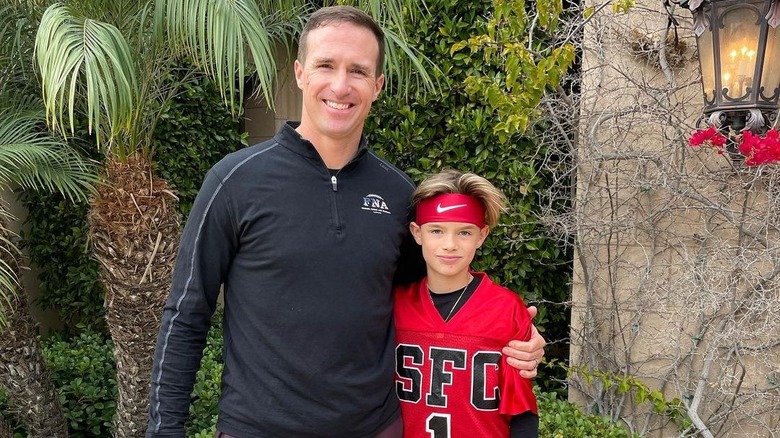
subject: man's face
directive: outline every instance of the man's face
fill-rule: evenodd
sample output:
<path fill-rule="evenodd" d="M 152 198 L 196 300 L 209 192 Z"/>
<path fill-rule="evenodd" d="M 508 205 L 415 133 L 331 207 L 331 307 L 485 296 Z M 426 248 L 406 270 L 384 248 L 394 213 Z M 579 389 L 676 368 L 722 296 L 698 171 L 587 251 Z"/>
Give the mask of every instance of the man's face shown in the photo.
<path fill-rule="evenodd" d="M 364 122 L 374 100 L 378 97 L 384 82 L 384 76 L 375 70 L 380 50 L 375 36 L 370 30 L 345 22 L 330 24 L 311 30 L 307 37 L 307 48 L 304 63 L 296 60 L 294 65 L 297 84 L 303 93 L 303 110 L 298 130 L 302 136 L 316 144 L 323 139 L 347 141 L 356 144 L 362 132 Z"/>

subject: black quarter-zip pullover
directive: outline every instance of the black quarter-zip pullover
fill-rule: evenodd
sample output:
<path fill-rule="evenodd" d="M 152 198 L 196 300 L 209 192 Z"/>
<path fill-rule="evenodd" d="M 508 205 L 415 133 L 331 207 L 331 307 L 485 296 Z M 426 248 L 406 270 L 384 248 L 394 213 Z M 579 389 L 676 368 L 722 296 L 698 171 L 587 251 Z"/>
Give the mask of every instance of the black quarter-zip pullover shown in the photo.
<path fill-rule="evenodd" d="M 409 199 L 414 187 L 409 177 L 367 149 L 364 137 L 354 158 L 333 176 L 315 149 L 288 124 L 271 140 L 228 155 L 208 172 L 185 226 L 156 352 L 152 378 L 149 436 L 183 436 L 191 392 L 220 288 L 224 284 L 224 330 L 225 350 L 218 430 L 240 437 L 370 437 L 399 416 L 398 402 L 393 390 L 394 336 L 392 325 L 392 283 L 404 241 L 408 238 Z"/>

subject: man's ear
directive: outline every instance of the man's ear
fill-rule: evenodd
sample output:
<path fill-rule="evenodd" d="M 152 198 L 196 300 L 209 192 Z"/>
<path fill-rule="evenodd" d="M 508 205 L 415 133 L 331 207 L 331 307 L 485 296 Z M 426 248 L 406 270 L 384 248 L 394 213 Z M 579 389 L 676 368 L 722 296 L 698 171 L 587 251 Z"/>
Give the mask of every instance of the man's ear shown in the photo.
<path fill-rule="evenodd" d="M 296 80 L 297 85 L 299 89 L 303 90 L 304 86 L 303 78 L 304 74 L 304 67 L 299 60 L 296 59 L 294 62 L 294 72 Z"/>
<path fill-rule="evenodd" d="M 418 245 L 421 245 L 421 228 L 416 222 L 412 221 L 411 223 L 410 221 L 409 228 L 411 233 L 415 240 Z"/>
<path fill-rule="evenodd" d="M 385 78 L 383 74 L 379 74 L 381 75 L 375 80 L 375 91 L 373 95 L 373 100 L 371 101 L 376 101 L 380 94 L 384 84 Z"/>

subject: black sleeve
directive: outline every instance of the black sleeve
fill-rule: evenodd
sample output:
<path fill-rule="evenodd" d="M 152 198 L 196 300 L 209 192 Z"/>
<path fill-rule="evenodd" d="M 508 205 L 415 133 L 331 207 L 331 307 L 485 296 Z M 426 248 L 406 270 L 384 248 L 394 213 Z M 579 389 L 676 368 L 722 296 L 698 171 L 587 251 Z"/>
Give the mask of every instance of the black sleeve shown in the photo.
<path fill-rule="evenodd" d="M 189 413 L 190 398 L 199 368 L 212 317 L 223 280 L 237 246 L 237 238 L 226 196 L 216 196 L 217 192 L 223 194 L 227 190 L 220 190 L 221 178 L 211 171 L 207 176 L 190 213 L 181 238 L 169 296 L 163 312 L 152 369 L 150 393 L 149 421 L 146 438 L 168 437 L 185 438 L 185 422 Z"/>
<path fill-rule="evenodd" d="M 421 247 L 415 241 L 410 232 L 408 232 L 404 239 L 401 246 L 400 255 L 393 283 L 395 285 L 405 285 L 420 281 L 426 274 L 426 265 L 423 257 Z"/>
<path fill-rule="evenodd" d="M 521 414 L 513 416 L 510 425 L 510 438 L 538 438 L 539 420 L 537 415 L 530 411 L 527 411 Z"/>

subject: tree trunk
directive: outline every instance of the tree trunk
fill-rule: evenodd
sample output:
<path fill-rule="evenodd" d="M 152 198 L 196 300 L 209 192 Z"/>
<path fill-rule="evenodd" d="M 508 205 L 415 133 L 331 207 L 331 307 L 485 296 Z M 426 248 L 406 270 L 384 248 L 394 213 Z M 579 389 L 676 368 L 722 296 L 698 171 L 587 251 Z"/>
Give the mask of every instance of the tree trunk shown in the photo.
<path fill-rule="evenodd" d="M 13 432 L 11 428 L 2 416 L 0 416 L 0 438 L 13 438 Z"/>
<path fill-rule="evenodd" d="M 94 246 L 94 255 L 101 265 L 101 276 L 106 292 L 105 302 L 107 323 L 115 347 L 114 352 L 117 365 L 117 383 L 119 395 L 113 429 L 114 437 L 143 437 L 148 421 L 148 406 L 152 361 L 163 308 L 169 292 L 171 274 L 175 260 L 180 231 L 180 221 L 176 206 L 177 200 L 166 181 L 153 176 L 148 160 L 136 155 L 122 162 L 109 158 L 106 167 L 107 184 L 98 188 L 98 192 L 92 200 L 89 217 L 91 238 Z"/>
<path fill-rule="evenodd" d="M 11 412 L 28 429 L 28 438 L 59 438 L 68 436 L 67 425 L 62 408 L 51 380 L 43 357 L 37 325 L 30 314 L 27 298 L 24 290 L 18 290 L 15 294 L 5 291 L 9 298 L 11 305 L 6 307 L 7 326 L 0 328 L 0 383 L 5 391 L 11 406 Z M 16 251 L 6 248 L 0 248 L 0 253 L 7 263 L 19 273 L 18 262 L 12 258 Z"/>

